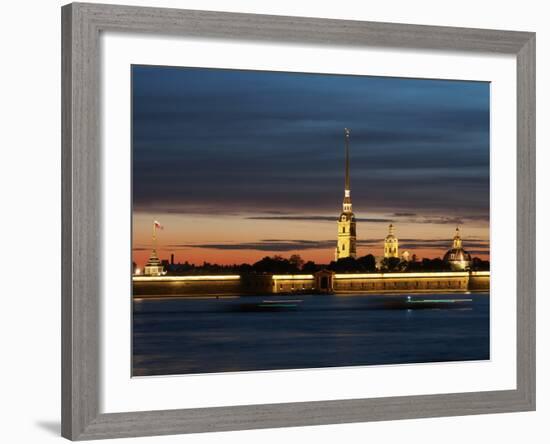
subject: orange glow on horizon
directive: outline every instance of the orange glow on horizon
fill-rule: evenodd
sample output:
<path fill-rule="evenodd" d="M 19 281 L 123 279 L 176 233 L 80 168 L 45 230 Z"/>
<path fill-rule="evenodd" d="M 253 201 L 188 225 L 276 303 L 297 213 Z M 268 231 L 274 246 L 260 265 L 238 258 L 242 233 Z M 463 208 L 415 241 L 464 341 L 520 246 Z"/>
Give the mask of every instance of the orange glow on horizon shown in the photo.
<path fill-rule="evenodd" d="M 133 244 L 132 259 L 141 269 L 148 259 L 152 248 L 151 231 L 152 221 L 158 219 L 165 227 L 163 231 L 157 231 L 157 252 L 160 259 L 170 261 L 170 256 L 174 253 L 174 262 L 200 265 L 205 262 L 222 265 L 229 265 L 256 262 L 267 256 L 279 255 L 286 258 L 298 253 L 304 261 L 313 261 L 319 264 L 327 264 L 334 260 L 334 248 L 336 244 L 336 221 L 276 220 L 251 220 L 247 216 L 233 215 L 193 215 L 173 214 L 155 215 L 136 213 L 133 218 Z M 408 251 L 411 258 L 414 253 L 419 261 L 425 258 L 442 258 L 446 251 L 451 247 L 455 226 L 451 224 L 400 222 L 396 219 L 393 223 L 398 238 L 410 240 L 400 243 L 399 252 Z M 357 222 L 358 244 L 357 251 L 358 257 L 372 253 L 376 258 L 383 256 L 383 240 L 387 233 L 389 224 L 376 222 Z M 461 225 L 464 247 L 467 251 L 481 249 L 477 247 L 469 247 L 469 243 L 488 245 L 489 224 L 485 221 Z M 324 246 L 320 248 L 300 248 L 300 243 L 293 249 L 286 247 L 277 251 L 276 246 L 278 241 L 283 242 L 313 241 L 322 242 Z M 416 239 L 420 242 L 435 239 L 440 240 L 436 246 L 429 245 L 416 248 L 401 248 L 402 244 L 413 243 Z M 262 246 L 262 242 L 273 243 L 273 249 L 245 248 L 249 244 Z M 471 256 L 489 260 L 489 254 L 474 252 Z M 333 246 L 326 245 L 331 238 L 335 241 Z M 228 248 L 231 244 L 241 244 L 234 249 Z M 371 245 L 360 245 L 365 240 L 370 241 Z M 213 248 L 206 247 L 215 244 Z"/>

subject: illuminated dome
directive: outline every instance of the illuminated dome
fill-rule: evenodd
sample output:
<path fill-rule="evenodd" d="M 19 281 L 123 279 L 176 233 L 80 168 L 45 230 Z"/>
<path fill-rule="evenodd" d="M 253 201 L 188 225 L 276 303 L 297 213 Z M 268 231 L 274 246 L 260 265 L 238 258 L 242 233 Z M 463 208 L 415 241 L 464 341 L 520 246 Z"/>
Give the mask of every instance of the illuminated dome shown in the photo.
<path fill-rule="evenodd" d="M 447 251 L 443 258 L 444 262 L 448 263 L 453 271 L 460 271 L 469 270 L 471 263 L 471 255 L 466 251 L 462 247 L 462 240 L 460 236 L 460 232 L 457 226 L 453 240 L 453 247 Z"/>

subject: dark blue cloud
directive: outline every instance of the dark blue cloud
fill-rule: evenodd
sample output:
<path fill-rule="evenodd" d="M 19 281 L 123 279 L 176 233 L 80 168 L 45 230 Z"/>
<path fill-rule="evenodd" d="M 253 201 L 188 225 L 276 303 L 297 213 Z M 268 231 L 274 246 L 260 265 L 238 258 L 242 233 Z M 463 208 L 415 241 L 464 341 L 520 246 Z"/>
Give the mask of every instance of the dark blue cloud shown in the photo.
<path fill-rule="evenodd" d="M 298 211 L 306 214 L 337 209 L 342 196 L 343 152 L 343 127 L 352 127 L 352 180 L 353 198 L 357 211 L 375 211 L 380 208 L 391 208 L 397 212 L 436 212 L 440 214 L 475 214 L 488 218 L 489 204 L 489 83 L 475 82 L 207 69 L 134 66 L 132 70 L 133 94 L 133 176 L 134 206 L 136 210 L 241 212 Z"/>

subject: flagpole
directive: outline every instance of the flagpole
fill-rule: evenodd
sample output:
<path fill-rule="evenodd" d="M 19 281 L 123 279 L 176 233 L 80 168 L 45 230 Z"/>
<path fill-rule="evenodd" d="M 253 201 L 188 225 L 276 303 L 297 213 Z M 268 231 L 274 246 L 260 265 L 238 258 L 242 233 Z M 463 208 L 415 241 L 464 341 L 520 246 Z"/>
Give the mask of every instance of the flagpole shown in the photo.
<path fill-rule="evenodd" d="M 152 233 L 153 249 L 157 250 L 156 249 L 156 226 L 155 222 L 153 222 Z"/>

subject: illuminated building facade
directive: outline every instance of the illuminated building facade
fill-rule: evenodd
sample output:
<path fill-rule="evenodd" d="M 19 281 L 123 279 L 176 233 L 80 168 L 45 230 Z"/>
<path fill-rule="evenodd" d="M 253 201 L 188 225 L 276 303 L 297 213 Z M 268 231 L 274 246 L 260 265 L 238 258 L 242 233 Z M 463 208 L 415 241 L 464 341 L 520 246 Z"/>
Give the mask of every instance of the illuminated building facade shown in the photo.
<path fill-rule="evenodd" d="M 143 274 L 147 276 L 161 276 L 166 274 L 164 266 L 158 257 L 156 250 L 156 232 L 157 228 L 162 228 L 162 226 L 155 220 L 152 227 L 152 251 L 150 257 L 143 270 Z"/>
<path fill-rule="evenodd" d="M 350 129 L 344 128 L 345 148 L 345 185 L 343 205 L 343 210 L 337 221 L 338 230 L 337 243 L 335 254 L 335 260 L 351 257 L 356 258 L 356 222 L 354 213 L 352 211 L 352 206 L 350 185 L 349 162 L 349 149 Z"/>
<path fill-rule="evenodd" d="M 459 228 L 457 227 L 454 235 L 452 248 L 448 250 L 444 257 L 444 261 L 449 264 L 453 271 L 460 271 L 469 270 L 471 263 L 471 256 L 468 252 L 463 249 L 462 245 L 462 241 Z"/>
<path fill-rule="evenodd" d="M 383 273 L 336 273 L 325 269 L 314 274 L 280 275 L 267 274 L 243 276 L 235 275 L 199 276 L 133 276 L 133 296 L 146 297 L 156 297 L 160 294 L 168 296 L 195 296 L 200 294 L 217 295 L 266 294 L 282 294 L 341 293 L 345 294 L 386 293 L 446 293 L 451 290 L 465 291 L 470 290 L 485 291 L 489 289 L 490 271 L 459 272 Z"/>
<path fill-rule="evenodd" d="M 151 255 L 143 270 L 143 274 L 147 276 L 160 276 L 165 274 L 164 266 L 162 264 L 156 252 L 156 249 L 153 248 Z"/>
<path fill-rule="evenodd" d="M 399 258 L 398 247 L 398 240 L 394 233 L 394 229 L 393 224 L 389 224 L 389 231 L 384 241 L 384 258 Z"/>

